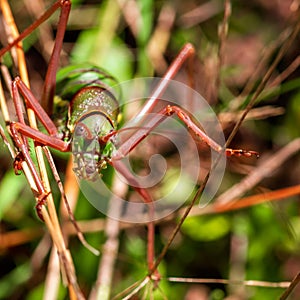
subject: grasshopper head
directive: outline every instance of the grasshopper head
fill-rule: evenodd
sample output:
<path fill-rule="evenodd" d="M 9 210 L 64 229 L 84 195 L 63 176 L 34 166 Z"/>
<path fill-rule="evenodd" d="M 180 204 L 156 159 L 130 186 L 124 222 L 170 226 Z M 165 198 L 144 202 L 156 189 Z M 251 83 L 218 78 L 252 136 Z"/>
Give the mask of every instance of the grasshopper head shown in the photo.
<path fill-rule="evenodd" d="M 74 171 L 78 178 L 93 181 L 99 177 L 102 169 L 106 168 L 106 163 L 110 158 L 113 147 L 113 143 L 110 141 L 106 143 L 103 143 L 103 137 L 113 130 L 115 130 L 109 118 L 104 114 L 98 111 L 91 111 L 80 118 L 74 127 L 72 143 L 72 151 L 74 159 Z"/>

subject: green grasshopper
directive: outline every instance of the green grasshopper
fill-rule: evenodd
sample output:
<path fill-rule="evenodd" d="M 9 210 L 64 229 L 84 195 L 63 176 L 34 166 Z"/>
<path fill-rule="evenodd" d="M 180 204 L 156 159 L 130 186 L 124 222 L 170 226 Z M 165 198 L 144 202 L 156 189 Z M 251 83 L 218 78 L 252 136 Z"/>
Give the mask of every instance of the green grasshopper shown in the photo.
<path fill-rule="evenodd" d="M 134 187 L 145 203 L 149 204 L 150 215 L 152 199 L 148 191 L 140 186 L 121 161 L 123 157 L 127 155 L 150 134 L 152 130 L 170 116 L 175 115 L 197 136 L 211 148 L 220 153 L 224 152 L 228 156 L 258 156 L 258 152 L 239 149 L 224 149 L 201 130 L 180 106 L 168 105 L 155 114 L 146 128 L 138 129 L 116 149 L 115 140 L 120 131 L 118 127 L 119 107 L 117 96 L 111 91 L 110 86 L 116 83 L 114 77 L 100 69 L 93 67 L 68 67 L 61 71 L 62 77 L 56 83 L 56 74 L 58 69 L 59 59 L 71 6 L 71 0 L 58 0 L 38 19 L 30 26 L 16 39 L 7 46 L 0 50 L 0 57 L 10 50 L 53 14 L 57 9 L 61 8 L 54 48 L 50 60 L 40 101 L 36 98 L 28 87 L 17 76 L 12 82 L 12 93 L 18 121 L 9 124 L 13 141 L 20 153 L 16 160 L 15 169 L 20 168 L 20 160 L 26 161 L 32 173 L 40 196 L 36 207 L 38 216 L 42 219 L 41 208 L 45 204 L 47 193 L 30 156 L 27 138 L 31 138 L 38 144 L 50 147 L 63 152 L 73 152 L 77 165 L 74 170 L 78 177 L 83 179 L 92 180 L 109 164 L 124 176 Z M 138 119 L 152 112 L 156 106 L 160 97 L 168 85 L 168 81 L 174 77 L 185 62 L 193 58 L 196 49 L 190 44 L 185 44 L 168 69 L 153 93 L 137 115 Z M 27 125 L 23 117 L 20 93 L 23 97 L 27 107 L 31 108 L 48 133 L 42 132 Z M 148 269 L 152 269 L 154 258 L 154 249 L 148 251 Z M 154 225 L 151 221 L 148 228 L 150 235 L 154 233 Z M 72 143 L 75 135 L 77 143 Z M 91 154 L 87 150 L 91 146 Z"/>

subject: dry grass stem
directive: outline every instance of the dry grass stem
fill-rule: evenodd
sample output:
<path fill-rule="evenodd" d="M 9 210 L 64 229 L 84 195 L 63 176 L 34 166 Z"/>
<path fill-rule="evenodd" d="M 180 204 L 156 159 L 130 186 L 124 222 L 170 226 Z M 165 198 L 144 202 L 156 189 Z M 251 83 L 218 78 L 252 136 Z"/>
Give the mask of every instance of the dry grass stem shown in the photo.
<path fill-rule="evenodd" d="M 213 207 L 214 212 L 218 213 L 219 212 L 231 211 L 233 210 L 240 209 L 251 206 L 271 201 L 275 201 L 280 200 L 300 194 L 300 185 L 290 187 L 281 189 L 269 192 L 261 193 L 260 194 L 247 197 L 239 199 L 240 200 L 233 200 L 227 203 L 216 203 L 212 205 Z"/>
<path fill-rule="evenodd" d="M 60 264 L 58 256 L 56 247 L 52 247 L 48 264 L 47 272 L 45 280 L 45 286 L 44 299 L 50 300 L 54 300 L 57 299 L 58 295 L 60 280 Z"/>
<path fill-rule="evenodd" d="M 300 21 L 298 21 L 293 28 L 290 34 L 286 40 L 283 44 L 271 65 L 268 69 L 266 73 L 263 77 L 262 80 L 253 94 L 249 101 L 249 102 L 246 107 L 245 111 L 239 120 L 236 124 L 226 142 L 226 147 L 230 144 L 233 139 L 246 116 L 250 111 L 254 105 L 260 94 L 262 93 L 273 73 L 278 64 L 286 52 L 290 47 L 294 41 L 298 34 L 300 29 Z"/>
<path fill-rule="evenodd" d="M 108 218 L 106 219 L 106 223 L 104 231 L 107 238 L 102 248 L 102 253 L 101 260 L 99 265 L 97 279 L 89 298 L 90 299 L 110 299 L 110 294 L 111 294 L 114 271 L 116 260 L 118 254 L 119 246 L 119 242 L 120 222 L 116 219 Z M 110 215 L 113 210 L 113 214 L 116 218 L 119 214 L 121 217 L 122 205 L 122 201 L 114 201 L 114 198 L 118 197 L 122 199 L 125 197 L 128 191 L 128 187 L 126 183 L 120 180 L 119 176 L 115 176 L 113 180 L 112 191 L 113 195 L 110 201 L 109 211 L 108 215 Z"/>
<path fill-rule="evenodd" d="M 118 5 L 119 5 L 122 12 L 125 20 L 134 36 L 137 37 L 139 33 L 139 29 L 142 21 L 141 18 L 140 11 L 137 2 L 136 2 L 132 0 L 118 0 Z"/>
<path fill-rule="evenodd" d="M 47 202 L 48 212 L 45 206 L 42 207 L 41 212 L 47 227 L 57 248 L 57 251 L 63 264 L 61 264 L 62 272 L 65 273 L 68 280 L 66 283 L 73 292 L 74 289 L 76 296 L 81 297 L 81 293 L 77 285 L 72 260 L 66 248 L 58 220 L 52 195 L 50 192 L 47 197 Z M 9 29 L 7 33 L 11 40 L 15 40 L 19 35 L 18 30 L 16 26 L 9 6 L 6 0 L 1 0 L 1 9 L 8 28 Z M 21 79 L 29 88 L 30 86 L 24 54 L 21 41 L 19 42 L 16 48 L 17 56 L 17 65 Z M 41 146 L 36 146 L 35 151 L 37 158 L 38 165 L 40 170 L 41 179 L 46 191 L 51 191 L 50 183 L 49 182 L 45 163 Z M 33 190 L 37 190 L 34 180 L 30 171 L 25 162 L 22 162 L 22 167 L 25 174 L 32 189 Z M 27 112 L 29 123 L 31 127 L 37 129 L 37 124 L 34 111 L 27 107 Z"/>
<path fill-rule="evenodd" d="M 218 36 L 219 34 L 218 55 L 218 60 L 216 68 L 216 78 L 215 82 L 216 84 L 215 89 L 216 87 L 216 94 L 217 96 L 221 83 L 221 69 L 224 63 L 225 58 L 224 55 L 228 32 L 228 30 L 229 24 L 228 26 L 230 16 L 231 14 L 231 4 L 230 0 L 225 0 L 224 5 L 224 13 L 223 20 L 219 27 L 219 31 Z"/>
<path fill-rule="evenodd" d="M 245 118 L 245 122 L 247 120 L 258 120 L 265 119 L 271 117 L 282 115 L 284 114 L 285 110 L 283 107 L 275 107 L 266 105 L 266 106 L 251 109 L 251 110 L 247 115 Z M 244 110 L 240 111 L 232 112 L 223 112 L 219 114 L 218 113 L 218 118 L 222 124 L 223 128 L 224 126 L 225 128 L 228 123 L 236 123 L 240 117 L 244 114 Z"/>
<path fill-rule="evenodd" d="M 212 0 L 213 1 L 208 1 L 205 3 L 180 16 L 180 17 L 178 21 L 179 25 L 184 26 L 182 27 L 188 28 L 194 26 L 203 22 L 213 17 L 222 11 L 222 6 L 220 2 Z"/>
<path fill-rule="evenodd" d="M 243 194 L 252 189 L 261 181 L 268 176 L 270 176 L 274 171 L 282 166 L 284 162 L 292 156 L 299 152 L 300 148 L 300 139 L 295 139 L 287 145 L 268 158 L 261 158 L 261 163 L 247 176 L 238 183 L 219 196 L 215 201 L 221 204 L 230 203 L 234 199 L 240 198 Z"/>
<path fill-rule="evenodd" d="M 290 284 L 290 282 L 270 282 L 266 281 L 248 280 L 230 280 L 224 279 L 196 278 L 173 277 L 172 277 L 170 277 L 165 279 L 171 282 L 184 283 L 218 283 L 222 284 L 239 285 L 257 287 L 282 288 L 287 288 Z"/>
<path fill-rule="evenodd" d="M 240 107 L 245 100 L 245 98 L 249 96 L 253 91 L 255 86 L 260 79 L 262 74 L 264 73 L 269 61 L 271 61 L 272 57 L 277 49 L 287 41 L 293 29 L 289 27 L 282 32 L 278 37 L 278 38 L 267 45 L 265 47 L 262 51 L 259 59 L 258 64 L 251 75 L 242 91 L 237 98 L 233 99 L 230 103 L 230 111 L 236 111 Z"/>
<path fill-rule="evenodd" d="M 275 87 L 279 85 L 290 76 L 293 72 L 297 70 L 300 64 L 300 56 L 297 56 L 287 68 L 272 81 L 269 86 L 271 87 Z"/>
<path fill-rule="evenodd" d="M 1 219 L 0 251 L 7 252 L 32 241 L 34 250 L 24 259 L 33 281 L 38 278 L 35 273 L 44 272 L 43 299 L 59 299 L 61 282 L 68 287 L 68 299 L 110 299 L 114 289 L 122 291 L 112 299 L 168 299 L 163 293 L 174 293 L 173 284 L 180 285 L 182 298 L 193 298 L 205 286 L 205 298 L 211 297 L 209 289 L 224 291 L 224 297 L 248 298 L 248 287 L 272 288 L 270 293 L 282 293 L 276 289 L 286 289 L 280 300 L 289 298 L 300 280 L 300 273 L 290 282 L 290 272 L 297 273 L 289 260 L 282 257 L 288 253 L 298 264 L 297 241 L 287 241 L 292 236 L 275 230 L 282 224 L 272 223 L 273 214 L 263 205 L 240 213 L 234 211 L 266 203 L 300 196 L 300 185 L 295 182 L 296 167 L 284 183 L 285 189 L 268 183 L 283 176 L 285 163 L 300 152 L 300 138 L 296 138 L 290 142 L 288 135 L 298 132 L 293 123 L 298 124 L 297 113 L 299 108 L 295 103 L 299 95 L 294 76 L 298 76 L 300 56 L 297 55 L 296 41 L 300 37 L 299 0 L 292 2 L 291 7 L 279 2 L 274 7 L 261 0 L 254 4 L 265 9 L 269 18 L 273 11 L 272 17 L 285 22 L 264 21 L 262 12 L 254 11 L 253 6 L 245 6 L 226 0 L 221 3 L 213 0 L 199 6 L 194 1 L 141 3 L 132 0 L 105 1 L 97 4 L 74 2 L 63 43 L 66 50 L 59 59 L 59 66 L 74 63 L 74 74 L 80 78 L 79 83 L 91 83 L 91 79 L 81 81 L 82 69 L 75 69 L 77 63 L 90 62 L 92 65 L 101 65 L 115 76 L 132 78 L 132 74 L 162 75 L 168 69 L 167 76 L 186 82 L 194 90 L 201 91 L 217 113 L 223 129 L 230 132 L 226 147 L 228 147 L 245 120 L 252 120 L 246 130 L 240 131 L 235 140 L 245 151 L 237 150 L 233 153 L 244 157 L 230 158 L 230 172 L 240 175 L 227 176 L 223 186 L 231 187 L 219 196 L 216 185 L 216 195 L 204 208 L 197 203 L 218 162 L 208 158 L 209 147 L 194 138 L 202 166 L 192 177 L 197 179 L 191 183 L 185 182 L 185 175 L 190 176 L 195 168 L 195 160 L 189 156 L 190 144 L 185 143 L 181 132 L 168 130 L 169 136 L 160 139 L 154 129 L 145 140 L 146 146 L 127 155 L 133 171 L 140 176 L 156 170 L 147 157 L 158 153 L 164 157 L 167 168 L 165 177 L 147 190 L 155 200 L 167 199 L 174 213 L 164 216 L 167 210 L 161 209 L 158 202 L 155 222 L 145 222 L 154 219 L 153 210 L 137 212 L 134 217 L 142 223 L 124 223 L 104 216 L 101 211 L 100 218 L 93 207 L 77 201 L 85 196 L 90 197 L 83 187 L 82 194 L 73 170 L 72 160 L 69 160 L 65 171 L 66 155 L 58 154 L 54 161 L 47 146 L 38 146 L 51 140 L 42 136 L 29 144 L 33 165 L 22 162 L 23 171 L 29 184 L 17 185 L 20 190 L 29 185 L 37 201 L 40 201 L 41 190 L 46 190 L 46 204 L 40 208 L 46 227 L 35 226 L 36 220 L 27 212 L 28 206 L 18 203 L 17 209 L 7 213 L 10 219 Z M 32 2 L 25 0 L 31 25 L 19 34 L 7 0 L 0 0 L 4 29 L 0 34 L 3 46 L 1 55 L 0 105 L 8 131 L 0 126 L 0 135 L 14 160 L 19 150 L 11 145 L 19 145 L 15 135 L 9 138 L 10 128 L 14 129 L 15 114 L 8 110 L 13 105 L 5 98 L 10 93 L 13 98 L 11 72 L 16 72 L 35 95 L 46 72 L 44 65 L 41 70 L 35 70 L 39 63 L 49 62 L 56 29 L 63 29 L 63 22 L 57 22 L 57 15 L 40 25 L 41 19 L 36 20 L 44 12 L 47 17 L 64 2 L 51 1 L 54 5 L 47 11 L 42 0 Z M 142 141 L 145 129 L 135 127 L 136 133 L 123 144 L 121 138 L 131 117 L 156 105 L 154 98 L 161 98 L 160 90 L 149 98 L 126 108 L 122 114 L 122 121 L 106 118 L 114 126 L 114 122 L 120 126 L 102 138 L 102 127 L 97 123 L 100 133 L 91 144 L 91 137 L 81 139 L 92 148 L 94 142 L 99 146 L 92 157 L 98 172 L 102 168 L 102 159 L 112 164 L 100 174 L 112 195 L 108 214 L 115 217 L 132 212 L 113 197 L 139 202 L 139 188 L 129 187 L 116 174 L 119 162 L 111 152 L 125 145 L 130 151 Z M 73 113 L 79 115 L 74 98 L 61 109 L 68 108 L 68 117 L 50 117 L 64 124 L 56 129 L 73 146 Z M 195 59 L 186 60 L 187 76 L 181 76 L 184 69 L 178 61 L 168 70 L 169 60 L 174 56 L 172 50 L 185 43 L 191 51 L 183 60 L 195 54 Z M 37 130 L 40 125 L 32 109 L 27 108 L 21 87 L 20 97 L 26 109 L 25 123 Z M 181 193 L 169 200 L 169 191 L 175 184 L 177 173 L 183 174 Z M 222 246 L 212 250 L 202 246 L 199 260 L 187 256 L 197 247 L 211 242 Z M 97 250 L 86 242 L 83 233 L 91 233 L 98 240 L 105 235 L 104 245 L 96 245 Z M 277 252 L 271 253 L 269 244 L 262 245 L 263 233 L 274 230 L 270 243 L 276 243 Z M 282 131 L 288 134 L 283 139 L 288 141 L 281 149 L 268 152 Z M 27 279 L 13 286 L 36 292 L 37 284 Z M 20 28 L 28 21 L 22 19 L 28 13 L 17 11 L 22 5 L 16 2 L 16 16 Z M 268 268 L 274 261 L 281 263 L 275 267 L 283 269 L 270 280 Z M 2 178 L 16 182 L 10 167 L 4 164 Z M 5 44 L 26 39 L 28 70 L 21 41 L 15 46 Z M 211 257 L 219 260 L 217 272 L 210 276 Z M 283 207 L 296 214 L 297 204 L 287 201 Z M 82 245 L 96 255 L 102 250 L 100 260 L 89 253 L 81 256 Z M 248 28 L 239 16 L 252 18 L 254 28 Z M 258 267 L 262 280 L 242 280 L 252 276 Z M 176 152 L 175 137 L 183 145 L 184 153 Z M 60 192 L 60 206 L 54 205 L 52 190 L 54 195 Z M 77 222 L 72 212 L 76 210 L 85 219 Z M 261 157 L 259 160 L 245 158 L 260 151 Z M 67 245 L 74 235 L 77 235 L 71 243 L 75 264 Z M 117 99 L 120 108 L 132 99 Z M 26 129 L 20 129 L 19 137 L 26 140 Z M 174 205 L 184 198 L 186 202 L 180 209 Z M 184 114 L 178 115 L 192 131 L 192 123 L 185 122 Z M 185 94 L 183 101 L 193 101 L 191 94 Z M 169 80 L 163 79 L 160 88 L 165 89 Z M 75 267 L 80 272 L 80 287 L 76 276 Z M 252 29 L 267 24 L 262 32 Z M 294 229 L 294 220 L 284 229 Z M 262 219 L 269 227 L 254 222 Z M 129 229 L 120 240 L 120 231 Z M 14 195 L 7 201 L 10 205 L 17 196 Z M 264 184 L 255 196 L 253 190 Z M 16 269 L 5 271 L 11 277 Z M 172 277 L 174 270 L 179 270 L 178 277 Z M 49 165 L 51 170 L 51 185 L 48 178 Z M 17 218 L 26 216 L 28 224 Z M 137 226 L 147 227 L 148 235 L 146 240 L 145 229 Z M 60 82 L 57 85 L 57 94 L 60 95 Z M 257 263 L 260 260 L 268 267 L 263 267 Z M 88 270 L 87 265 L 93 265 L 96 269 Z M 258 131 L 270 128 L 271 133 Z M 90 108 L 87 102 L 78 103 Z M 11 59 L 5 54 L 9 48 Z M 81 122 L 85 114 L 74 122 Z M 202 260 L 206 254 L 210 259 L 206 261 Z M 68 83 L 78 85 L 67 78 Z M 162 165 L 155 166 L 160 172 Z M 190 107 L 191 119 L 194 112 Z M 30 70 L 30 84 L 27 71 Z M 206 23 L 189 28 L 205 21 Z M 56 207 L 59 207 L 59 220 Z M 18 195 L 25 192 L 17 190 Z M 219 267 L 226 264 L 222 271 Z"/>
<path fill-rule="evenodd" d="M 163 6 L 160 12 L 157 25 L 148 43 L 147 48 L 147 52 L 151 62 L 157 74 L 162 75 L 168 67 L 167 63 L 164 58 L 164 54 L 168 45 L 171 35 L 171 29 L 174 24 L 175 18 L 175 12 L 173 8 L 168 4 Z"/>
<path fill-rule="evenodd" d="M 300 273 L 298 273 L 292 281 L 285 292 L 281 295 L 280 300 L 284 300 L 288 299 L 289 296 L 293 291 L 298 284 L 299 284 L 300 280 Z"/>
<path fill-rule="evenodd" d="M 39 45 L 41 48 L 41 52 L 47 61 L 50 59 L 52 53 L 52 49 L 54 45 L 54 41 L 53 36 L 50 25 L 46 22 L 46 23 L 41 24 L 38 29 L 40 33 L 39 36 Z M 26 8 L 32 16 L 36 19 L 41 16 L 45 9 L 44 1 L 40 0 L 35 0 L 37 1 L 25 1 L 24 3 Z"/>
<path fill-rule="evenodd" d="M 228 212 L 256 205 L 267 202 L 278 201 L 295 196 L 300 194 L 300 185 L 296 185 L 291 187 L 280 189 L 251 196 L 238 199 L 238 200 L 227 203 L 213 203 L 200 208 L 198 204 L 193 206 L 188 217 L 191 217 Z M 17 230 L 2 234 L 1 238 L 1 247 L 6 248 L 17 246 L 40 237 L 43 233 L 42 230 L 34 228 L 29 228 L 27 229 Z M 91 220 L 83 221 L 78 221 L 78 225 L 83 233 L 103 232 L 105 228 L 105 221 L 102 219 L 93 219 Z M 185 212 L 185 208 L 182 208 L 178 211 L 170 215 L 164 219 L 156 221 L 156 225 L 172 222 Z M 72 223 L 70 222 L 65 224 L 64 229 L 67 235 L 76 235 L 77 233 Z M 119 222 L 120 231 L 138 226 L 144 226 L 144 224 L 139 224 L 125 223 Z M 142 216 L 137 218 L 144 218 Z"/>

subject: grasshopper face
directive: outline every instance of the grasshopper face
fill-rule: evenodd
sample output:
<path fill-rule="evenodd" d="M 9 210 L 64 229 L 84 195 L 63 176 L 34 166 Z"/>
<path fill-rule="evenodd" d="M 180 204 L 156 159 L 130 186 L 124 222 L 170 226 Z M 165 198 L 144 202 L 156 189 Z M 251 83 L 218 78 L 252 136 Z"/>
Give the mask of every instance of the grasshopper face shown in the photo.
<path fill-rule="evenodd" d="M 102 138 L 114 129 L 108 117 L 99 111 L 91 111 L 79 119 L 74 128 L 72 144 L 72 151 L 74 158 L 74 171 L 78 178 L 87 180 L 94 181 L 99 177 L 102 169 L 106 168 L 108 159 L 109 161 L 113 147 L 113 143 L 110 141 L 106 143 L 103 143 Z"/>

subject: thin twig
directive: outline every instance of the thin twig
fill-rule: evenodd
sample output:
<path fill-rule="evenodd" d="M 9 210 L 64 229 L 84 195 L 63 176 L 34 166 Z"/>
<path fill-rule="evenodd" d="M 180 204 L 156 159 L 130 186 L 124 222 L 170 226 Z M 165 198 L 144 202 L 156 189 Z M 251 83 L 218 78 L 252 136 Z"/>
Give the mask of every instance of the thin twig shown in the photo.
<path fill-rule="evenodd" d="M 225 58 L 224 56 L 224 52 L 226 44 L 228 32 L 228 26 L 229 20 L 231 13 L 231 4 L 230 0 L 225 0 L 224 5 L 224 13 L 223 20 L 219 28 L 219 35 L 218 56 L 218 60 L 216 68 L 216 96 L 218 92 L 220 87 L 221 81 L 221 69 L 224 63 Z"/>
<path fill-rule="evenodd" d="M 102 255 L 101 260 L 99 266 L 97 279 L 89 299 L 101 299 L 105 300 L 110 298 L 114 271 L 115 262 L 117 257 L 119 245 L 119 240 L 118 238 L 120 230 L 120 223 L 117 219 L 116 220 L 117 216 L 121 216 L 122 204 L 120 201 L 114 201 L 114 197 L 124 198 L 128 190 L 128 186 L 117 176 L 115 176 L 113 182 L 112 188 L 112 192 L 113 196 L 110 202 L 109 211 L 111 212 L 113 211 L 114 218 L 107 218 L 106 221 L 105 231 L 107 239 L 102 248 Z M 110 213 L 107 215 L 111 215 Z"/>
<path fill-rule="evenodd" d="M 222 3 L 216 0 L 210 0 L 212 1 L 208 1 L 185 13 L 179 17 L 178 22 L 179 25 L 184 28 L 188 28 L 194 26 L 195 26 L 213 17 L 222 11 L 223 8 Z"/>
<path fill-rule="evenodd" d="M 216 213 L 220 212 L 220 213 L 228 211 L 234 211 L 232 210 L 242 209 L 247 207 L 256 205 L 267 202 L 273 201 L 277 201 L 281 200 L 300 194 L 300 185 L 290 187 L 281 189 L 273 191 L 262 193 L 255 195 L 239 199 L 240 200 L 233 200 L 227 203 L 215 203 L 213 206 L 213 211 Z"/>
<path fill-rule="evenodd" d="M 283 107 L 263 106 L 264 107 L 253 108 L 247 115 L 245 119 L 246 120 L 257 120 L 268 119 L 266 118 L 282 115 L 284 114 L 285 110 Z M 222 112 L 218 114 L 218 118 L 221 123 L 223 128 L 227 126 L 228 123 L 237 122 L 237 121 L 241 116 L 244 112 L 244 110 L 240 110 L 242 111 L 230 112 Z"/>
<path fill-rule="evenodd" d="M 43 147 L 44 152 L 50 165 L 53 175 L 60 191 L 63 202 L 67 210 L 69 218 L 75 229 L 77 233 L 77 236 L 80 241 L 84 247 L 85 247 L 95 255 L 99 255 L 100 254 L 98 250 L 94 248 L 90 245 L 88 243 L 80 230 L 68 201 L 64 188 L 59 175 L 56 168 L 54 161 L 48 147 Z"/>
<path fill-rule="evenodd" d="M 41 213 L 48 229 L 57 248 L 57 253 L 59 254 L 62 270 L 66 277 L 71 299 L 75 298 L 71 295 L 76 295 L 77 298 L 83 298 L 83 297 L 77 283 L 72 260 L 70 255 L 66 248 L 61 231 L 51 192 L 47 195 L 48 212 L 44 205 L 41 209 Z M 9 6 L 6 0 L 0 1 L 1 7 L 7 26 L 8 34 L 13 41 L 19 37 L 18 30 L 15 23 Z M 25 54 L 24 54 L 21 41 L 16 45 L 17 58 L 16 62 L 21 79 L 28 87 L 30 86 L 29 81 L 25 59 Z M 41 146 L 36 146 L 35 151 L 42 181 L 46 191 L 51 191 Z M 37 190 L 35 182 L 29 169 L 26 162 L 22 162 L 22 167 L 30 185 L 33 190 Z M 31 127 L 37 129 L 37 124 L 34 111 L 27 107 L 27 112 L 29 123 Z"/>
<path fill-rule="evenodd" d="M 239 285 L 248 286 L 259 287 L 280 288 L 287 288 L 290 284 L 290 282 L 270 282 L 266 281 L 248 280 L 230 280 L 226 279 L 200 278 L 189 278 L 173 277 L 169 277 L 165 279 L 171 282 L 184 283 L 213 283 L 224 284 Z"/>
<path fill-rule="evenodd" d="M 251 189 L 256 185 L 263 179 L 271 174 L 285 162 L 289 158 L 300 150 L 300 138 L 294 140 L 274 154 L 270 158 L 263 160 L 261 160 L 261 164 L 256 167 L 250 174 L 225 192 L 216 199 L 215 202 L 223 204 L 228 203 L 233 199 L 237 199 L 243 195 L 247 191 Z"/>
<path fill-rule="evenodd" d="M 226 142 L 226 147 L 230 144 L 237 132 L 249 111 L 251 110 L 260 94 L 264 89 L 272 75 L 275 69 L 285 53 L 289 49 L 291 45 L 294 41 L 298 34 L 300 29 L 300 21 L 298 21 L 296 25 L 293 28 L 291 33 L 280 49 L 277 55 L 257 88 L 254 93 L 249 102 L 245 110 L 245 111 L 239 120 L 236 124 Z"/>
<path fill-rule="evenodd" d="M 260 75 L 267 66 L 267 64 L 270 60 L 277 48 L 279 48 L 287 39 L 290 36 L 292 29 L 289 27 L 280 34 L 276 40 L 266 46 L 261 52 L 261 54 L 258 60 L 258 64 L 255 69 L 239 96 L 234 99 L 230 102 L 230 111 L 236 111 L 241 105 L 252 91 L 257 83 L 261 75 Z"/>
<path fill-rule="evenodd" d="M 281 73 L 271 82 L 269 86 L 271 87 L 275 87 L 282 83 L 285 79 L 289 77 L 295 70 L 297 70 L 300 64 L 300 55 L 296 57 L 285 70 Z"/>
<path fill-rule="evenodd" d="M 190 212 L 189 217 L 199 216 L 211 214 L 215 214 L 228 212 L 249 207 L 267 202 L 280 201 L 300 194 L 300 185 L 296 185 L 291 187 L 280 189 L 251 196 L 232 201 L 224 204 L 218 203 L 214 203 L 200 209 L 198 205 L 193 206 Z M 29 229 L 16 230 L 1 234 L 1 240 L 0 249 L 5 249 L 16 246 L 21 245 L 41 236 L 44 232 L 38 228 L 27 228 Z M 82 232 L 87 233 L 98 232 L 103 231 L 105 226 L 103 219 L 92 219 L 94 220 L 82 221 L 77 221 Z M 179 216 L 184 213 L 185 207 L 180 210 L 167 217 L 167 218 L 156 221 L 156 224 L 171 222 Z M 122 230 L 138 226 L 144 226 L 144 224 L 126 223 L 120 223 L 120 228 Z M 75 235 L 76 231 L 71 223 L 67 223 L 65 229 L 68 235 Z M 143 216 L 137 218 L 143 219 Z"/>
<path fill-rule="evenodd" d="M 168 3 L 162 7 L 159 17 L 157 25 L 147 45 L 147 52 L 151 62 L 158 75 L 159 74 L 163 74 L 167 68 L 167 63 L 164 58 L 164 54 L 165 52 L 171 36 L 171 30 L 175 20 L 175 12 L 172 6 Z"/>
<path fill-rule="evenodd" d="M 122 300 L 128 300 L 130 299 L 140 291 L 150 280 L 149 276 L 148 278 L 147 276 L 133 291 L 129 293 L 126 297 L 122 298 Z"/>
<path fill-rule="evenodd" d="M 140 27 L 142 20 L 140 10 L 137 2 L 133 0 L 118 0 L 117 2 L 120 7 L 120 8 L 127 23 L 133 35 L 137 38 L 139 33 Z"/>
<path fill-rule="evenodd" d="M 295 287 L 299 284 L 300 280 L 300 272 L 299 272 L 292 281 L 285 292 L 281 295 L 280 300 L 286 300 L 290 294 L 291 294 Z"/>
<path fill-rule="evenodd" d="M 53 34 L 52 34 L 50 25 L 47 23 L 41 24 L 38 29 L 40 33 L 38 42 L 41 48 L 41 52 L 44 56 L 47 61 L 50 59 L 52 53 L 51 49 L 53 48 L 54 43 Z M 45 8 L 44 1 L 38 0 L 34 1 L 24 1 L 24 4 L 30 14 L 36 19 L 45 11 Z"/>

